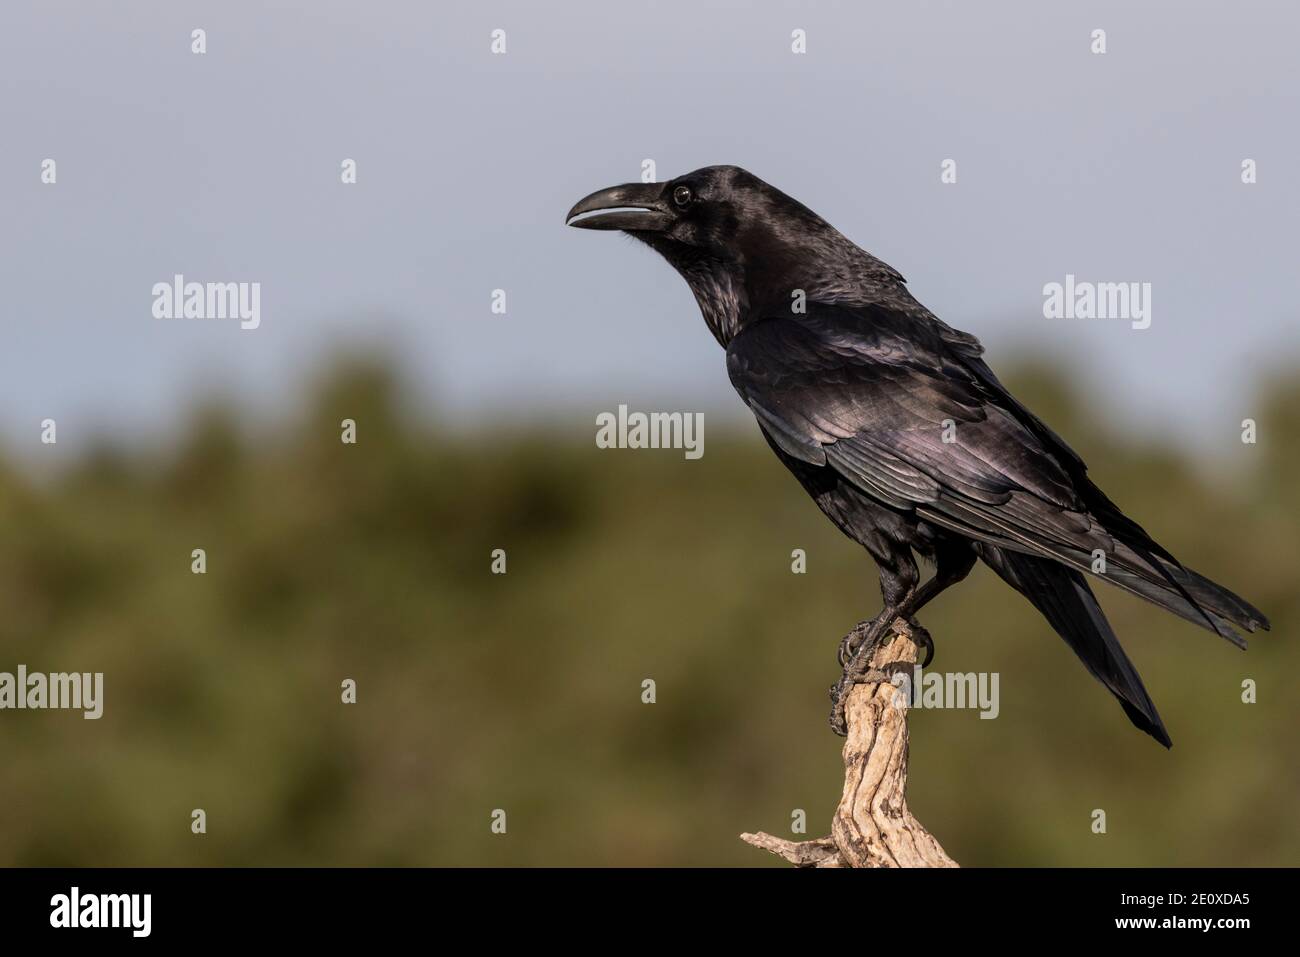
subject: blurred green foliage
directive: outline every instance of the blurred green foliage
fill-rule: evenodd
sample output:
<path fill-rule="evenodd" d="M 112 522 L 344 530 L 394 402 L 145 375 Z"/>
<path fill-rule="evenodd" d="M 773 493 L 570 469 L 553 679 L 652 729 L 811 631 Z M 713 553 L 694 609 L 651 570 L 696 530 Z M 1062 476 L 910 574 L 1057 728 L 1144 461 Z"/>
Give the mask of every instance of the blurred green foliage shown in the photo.
<path fill-rule="evenodd" d="M 585 412 L 571 428 L 461 432 L 404 413 L 403 393 L 383 362 L 356 362 L 325 376 L 298 422 L 259 432 L 216 403 L 197 411 L 180 447 L 157 456 L 100 448 L 49 480 L 0 463 L 0 669 L 104 671 L 105 714 L 95 722 L 76 712 L 0 711 L 0 865 L 784 865 L 737 841 L 744 829 L 788 834 L 793 809 L 807 810 L 810 836 L 824 834 L 841 786 L 840 742 L 825 726 L 837 639 L 880 603 L 873 565 L 822 517 L 751 427 L 707 430 L 704 459 L 687 462 L 680 452 L 597 450 Z M 913 713 L 910 800 L 917 815 L 964 865 L 1300 865 L 1297 614 L 1300 555 L 1300 390 L 1282 382 L 1264 388 L 1258 446 L 1243 445 L 1228 421 L 1219 444 L 1224 475 L 1191 468 L 1181 451 L 1124 440 L 1084 412 L 1053 370 L 1025 369 L 1011 385 L 1090 460 L 1098 483 L 1179 557 L 1263 607 L 1275 624 L 1245 653 L 1136 599 L 1096 586 L 1176 741 L 1170 753 L 1137 731 L 1035 612 L 985 570 L 943 596 L 921 616 L 937 640 L 936 670 L 1000 672 L 1001 716 L 989 722 L 970 710 Z M 489 574 L 490 551 L 507 549 L 508 574 Z M 339 421 L 357 420 L 358 444 L 341 444 Z M 191 549 L 207 549 L 207 575 L 191 574 Z M 358 704 L 340 703 L 342 679 L 358 681 Z M 206 809 L 208 834 L 191 834 L 191 809 Z M 790 573 L 794 547 L 808 551 L 808 574 Z M 1245 678 L 1258 682 L 1258 704 L 1240 703 Z M 1092 809 L 1107 811 L 1108 833 L 1091 833 Z M 643 679 L 657 681 L 657 704 L 641 703 Z M 508 812 L 505 836 L 489 829 L 496 808 Z"/>

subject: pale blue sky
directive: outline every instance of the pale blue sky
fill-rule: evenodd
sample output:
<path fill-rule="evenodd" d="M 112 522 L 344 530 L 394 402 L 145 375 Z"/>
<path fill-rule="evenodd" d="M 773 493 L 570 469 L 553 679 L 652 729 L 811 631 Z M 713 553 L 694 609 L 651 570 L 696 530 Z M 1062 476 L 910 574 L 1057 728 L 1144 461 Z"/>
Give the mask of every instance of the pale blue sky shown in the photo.
<path fill-rule="evenodd" d="M 165 435 L 198 391 L 227 387 L 257 414 L 283 414 L 319 358 L 343 343 L 397 353 L 430 408 L 464 419 L 554 411 L 582 421 L 623 401 L 663 410 L 740 411 L 716 347 L 683 283 L 648 250 L 609 235 L 565 229 L 564 211 L 592 189 L 638 178 L 642 159 L 655 159 L 661 179 L 710 163 L 740 164 L 798 198 L 908 277 L 913 293 L 947 321 L 982 337 L 995 369 L 1023 351 L 1071 356 L 1076 378 L 1107 410 L 1140 430 L 1213 445 L 1249 413 L 1253 382 L 1297 359 L 1300 85 L 1293 47 L 1300 16 L 1292 3 L 622 3 L 206 2 L 64 3 L 6 0 L 0 13 L 0 246 L 6 307 L 0 362 L 0 440 L 5 455 L 38 455 L 37 422 L 56 416 L 64 455 L 97 436 Z M 178 272 L 196 280 L 261 282 L 262 326 L 152 319 L 150 287 Z M 1124 321 L 1044 320 L 1041 287 L 1069 273 L 1084 279 L 1153 283 L 1153 327 L 1136 333 Z M 359 161 L 358 185 L 338 182 L 343 157 Z M 1258 160 L 1259 183 L 1240 184 L 1242 158 Z M 58 160 L 58 185 L 38 181 L 43 158 Z M 509 314 L 490 315 L 494 287 L 507 289 Z M 939 183 L 940 161 L 957 159 L 958 184 Z M 507 30 L 508 54 L 489 53 L 491 29 Z M 1107 30 L 1109 53 L 1089 53 L 1092 29 Z M 789 52 L 793 28 L 807 30 L 808 54 Z M 189 52 L 194 27 L 207 29 L 208 53 Z"/>

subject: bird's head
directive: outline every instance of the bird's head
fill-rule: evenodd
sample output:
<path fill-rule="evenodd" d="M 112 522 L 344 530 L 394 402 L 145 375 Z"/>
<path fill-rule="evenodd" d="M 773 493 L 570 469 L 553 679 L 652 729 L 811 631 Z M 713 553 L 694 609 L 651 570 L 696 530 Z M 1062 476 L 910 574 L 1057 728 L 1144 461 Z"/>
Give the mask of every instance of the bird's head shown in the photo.
<path fill-rule="evenodd" d="M 569 211 L 565 222 L 578 228 L 622 231 L 656 249 L 687 281 L 714 336 L 725 346 L 751 316 L 772 309 L 790 308 L 791 296 L 796 291 L 810 301 L 845 301 L 874 282 L 901 282 L 901 276 L 856 246 L 807 207 L 742 168 L 711 165 L 662 183 L 632 183 L 600 190 L 582 199 Z"/>
<path fill-rule="evenodd" d="M 803 230 L 827 230 L 825 222 L 796 201 L 745 170 L 734 166 L 707 166 L 665 182 L 631 183 L 600 190 L 579 201 L 566 216 L 567 225 L 585 229 L 620 230 L 653 246 L 675 264 L 706 259 L 735 265 L 769 257 L 772 252 L 799 239 Z"/>

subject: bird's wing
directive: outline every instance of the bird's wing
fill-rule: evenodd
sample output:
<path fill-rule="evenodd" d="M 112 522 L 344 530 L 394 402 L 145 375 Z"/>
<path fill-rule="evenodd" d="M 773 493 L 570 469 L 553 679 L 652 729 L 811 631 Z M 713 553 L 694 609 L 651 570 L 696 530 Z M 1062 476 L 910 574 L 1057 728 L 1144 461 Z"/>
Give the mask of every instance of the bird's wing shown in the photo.
<path fill-rule="evenodd" d="M 1096 548 L 1123 565 L 1136 556 L 1115 555 L 1115 541 L 1079 498 L 1073 478 L 1057 457 L 1019 418 L 992 400 L 979 378 L 946 346 L 940 329 L 910 328 L 904 335 L 856 308 L 818 306 L 799 319 L 767 319 L 747 327 L 727 347 L 727 366 L 732 382 L 777 447 L 805 463 L 827 465 L 871 497 L 978 540 L 1055 559 L 1088 572 Z"/>
<path fill-rule="evenodd" d="M 1049 558 L 1090 573 L 1098 550 L 1105 555 L 1107 580 L 1206 626 L 1238 644 L 1245 644 L 1217 614 L 1191 599 L 1146 548 L 1092 507 L 1091 485 L 1077 456 L 1007 394 L 973 351 L 953 344 L 948 327 L 883 310 L 809 303 L 807 315 L 768 318 L 747 326 L 727 347 L 730 379 L 774 443 L 793 458 L 831 468 L 870 497 L 973 539 L 1015 551 Z"/>
<path fill-rule="evenodd" d="M 1057 544 L 1079 548 L 1099 541 L 1065 470 L 1025 426 L 989 400 L 973 374 L 945 352 L 941 341 L 894 334 L 853 309 L 820 307 L 799 319 L 771 318 L 750 326 L 733 339 L 726 353 L 731 381 L 775 443 L 787 453 L 812 464 L 830 466 L 859 489 L 895 508 L 937 513 L 944 524 L 991 543 L 1021 542 L 1022 548 L 1035 551 Z"/>

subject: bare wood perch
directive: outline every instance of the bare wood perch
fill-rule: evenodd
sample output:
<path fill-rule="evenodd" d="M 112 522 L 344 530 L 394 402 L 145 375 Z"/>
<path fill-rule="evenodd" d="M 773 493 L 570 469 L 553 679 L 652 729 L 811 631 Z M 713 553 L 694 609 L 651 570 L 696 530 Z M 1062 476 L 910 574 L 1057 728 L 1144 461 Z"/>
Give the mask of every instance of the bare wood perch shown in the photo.
<path fill-rule="evenodd" d="M 910 703 L 904 690 L 885 682 L 863 683 L 853 688 L 845 704 L 848 731 L 843 750 L 845 778 L 842 796 L 833 818 L 830 837 L 800 842 L 788 841 L 762 832 L 741 834 L 741 840 L 771 852 L 800 867 L 958 867 L 910 812 L 905 799 L 908 759 L 907 713 Z M 877 649 L 870 662 L 871 670 L 887 674 L 903 671 L 910 676 L 918 654 L 910 626 L 900 618 L 894 624 L 895 640 Z"/>

